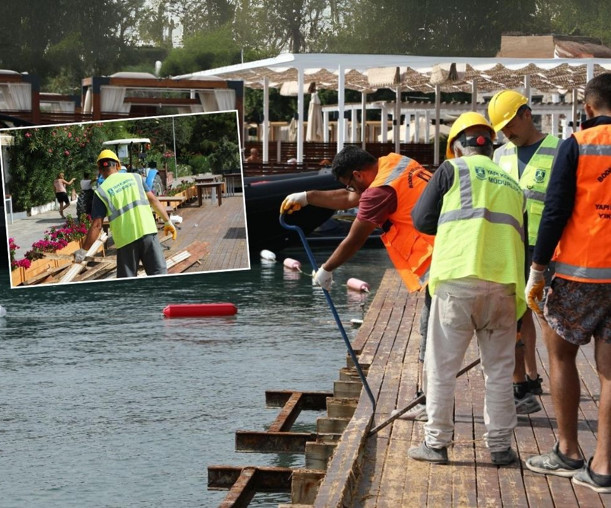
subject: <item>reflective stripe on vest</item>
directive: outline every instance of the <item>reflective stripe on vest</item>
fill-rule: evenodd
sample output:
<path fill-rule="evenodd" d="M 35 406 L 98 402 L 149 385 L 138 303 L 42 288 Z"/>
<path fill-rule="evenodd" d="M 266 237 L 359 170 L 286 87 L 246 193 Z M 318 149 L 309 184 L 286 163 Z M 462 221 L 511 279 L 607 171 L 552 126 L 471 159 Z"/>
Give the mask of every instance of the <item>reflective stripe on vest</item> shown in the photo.
<path fill-rule="evenodd" d="M 109 218 L 109 224 L 115 244 L 118 249 L 141 238 L 146 235 L 157 233 L 157 229 L 140 175 L 126 173 L 116 173 L 109 176 L 95 192 L 106 206 Z"/>
<path fill-rule="evenodd" d="M 556 276 L 574 281 L 590 283 L 611 283 L 611 124 L 602 124 L 574 133 L 573 136 L 578 143 L 579 155 L 576 171 L 576 194 L 572 213 L 563 231 L 554 256 L 556 263 Z"/>
<path fill-rule="evenodd" d="M 378 172 L 370 187 L 390 186 L 395 190 L 397 197 L 397 209 L 389 215 L 388 220 L 391 224 L 390 228 L 381 237 L 382 241 L 386 248 L 390 258 L 405 284 L 410 291 L 418 290 L 426 283 L 433 249 L 434 236 L 422 234 L 414 228 L 411 213 L 412 209 L 426 185 L 428 179 L 417 177 L 418 173 L 430 176 L 428 172 L 418 163 L 411 158 L 392 153 L 378 159 Z"/>
<path fill-rule="evenodd" d="M 137 185 L 140 197 L 137 201 L 130 202 L 118 210 L 110 198 L 103 186 L 98 187 L 97 192 L 109 211 L 109 223 L 133 208 L 143 205 L 149 206 L 149 202 L 143 186 Z"/>
<path fill-rule="evenodd" d="M 545 195 L 551 172 L 560 143 L 560 139 L 552 135 L 547 135 L 543 140 L 525 167 L 521 177 L 519 178 L 517 148 L 513 142 L 509 142 L 496 150 L 494 154 L 494 161 L 517 181 L 522 189 L 527 200 L 526 205 L 528 216 L 528 235 L 529 245 L 535 245 L 544 206 Z"/>
<path fill-rule="evenodd" d="M 522 315 L 526 308 L 524 296 L 524 229 L 523 225 L 524 199 L 523 193 L 517 182 L 487 157 L 482 155 L 474 155 L 448 160 L 454 169 L 454 182 L 443 197 L 430 273 L 430 292 L 434 295 L 439 282 L 472 277 L 501 284 L 515 285 L 516 319 Z"/>
<path fill-rule="evenodd" d="M 440 215 L 438 223 L 440 225 L 448 222 L 466 219 L 484 219 L 492 223 L 511 225 L 518 233 L 522 241 L 524 241 L 524 230 L 520 222 L 514 216 L 504 213 L 492 211 L 486 208 L 474 208 L 472 200 L 471 176 L 469 168 L 464 158 L 460 158 L 452 161 L 458 169 L 461 204 L 461 209 L 448 211 Z"/>

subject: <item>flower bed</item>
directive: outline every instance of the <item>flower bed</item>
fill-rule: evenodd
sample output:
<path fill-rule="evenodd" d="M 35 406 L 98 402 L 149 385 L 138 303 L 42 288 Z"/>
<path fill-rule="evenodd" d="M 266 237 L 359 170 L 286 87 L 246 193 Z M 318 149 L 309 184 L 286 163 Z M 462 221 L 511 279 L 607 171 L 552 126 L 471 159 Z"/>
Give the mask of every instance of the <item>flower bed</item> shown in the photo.
<path fill-rule="evenodd" d="M 86 217 L 82 222 L 78 222 L 70 216 L 62 226 L 52 228 L 45 232 L 44 238 L 32 244 L 32 249 L 26 252 L 24 259 L 15 259 L 16 250 L 19 249 L 13 238 L 9 238 L 9 244 L 11 263 L 11 281 L 13 287 L 19 285 L 30 279 L 39 275 L 50 268 L 54 268 L 66 265 L 72 262 L 70 255 L 81 247 L 82 242 L 90 226 L 90 217 Z M 66 255 L 66 259 L 52 259 L 44 258 L 44 253 L 54 253 L 58 255 Z"/>

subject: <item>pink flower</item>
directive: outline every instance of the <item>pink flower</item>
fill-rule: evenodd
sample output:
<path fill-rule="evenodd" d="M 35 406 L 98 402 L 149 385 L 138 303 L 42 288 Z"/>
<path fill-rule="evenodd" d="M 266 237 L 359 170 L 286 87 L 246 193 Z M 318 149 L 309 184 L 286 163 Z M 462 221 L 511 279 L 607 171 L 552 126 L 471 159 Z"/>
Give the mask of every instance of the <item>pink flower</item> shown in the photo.
<path fill-rule="evenodd" d="M 50 147 L 48 150 L 49 153 L 53 153 L 53 151 Z"/>
<path fill-rule="evenodd" d="M 67 135 L 69 139 L 70 138 L 72 137 L 72 133 L 70 132 L 69 131 Z"/>
<path fill-rule="evenodd" d="M 25 133 L 25 137 L 29 138 L 30 136 L 31 138 L 31 133 L 27 132 Z"/>
<path fill-rule="evenodd" d="M 70 155 L 70 151 L 69 150 L 65 150 L 64 153 L 67 157 L 68 156 Z"/>

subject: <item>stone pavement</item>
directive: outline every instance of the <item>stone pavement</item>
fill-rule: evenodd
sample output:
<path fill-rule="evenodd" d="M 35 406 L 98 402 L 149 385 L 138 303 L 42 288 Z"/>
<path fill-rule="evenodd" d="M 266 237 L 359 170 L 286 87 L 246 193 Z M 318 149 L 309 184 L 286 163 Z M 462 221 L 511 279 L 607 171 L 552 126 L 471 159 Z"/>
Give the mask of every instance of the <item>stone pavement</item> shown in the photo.
<path fill-rule="evenodd" d="M 33 243 L 44 238 L 45 231 L 49 230 L 53 226 L 60 226 L 64 224 L 66 219 L 62 218 L 59 213 L 58 209 L 18 219 L 16 217 L 11 225 L 7 220 L 7 237 L 14 239 L 16 244 L 20 247 L 16 252 L 15 257 L 19 259 L 23 258 L 26 252 L 30 250 Z M 72 202 L 70 206 L 63 212 L 65 216 L 71 215 L 76 216 L 76 203 Z"/>

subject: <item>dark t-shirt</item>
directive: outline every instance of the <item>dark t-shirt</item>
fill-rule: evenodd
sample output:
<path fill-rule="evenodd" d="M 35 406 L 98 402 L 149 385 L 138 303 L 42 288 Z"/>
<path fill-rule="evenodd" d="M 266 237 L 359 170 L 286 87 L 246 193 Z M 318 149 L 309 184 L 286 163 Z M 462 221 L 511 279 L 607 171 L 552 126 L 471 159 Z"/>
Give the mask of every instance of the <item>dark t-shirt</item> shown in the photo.
<path fill-rule="evenodd" d="M 518 169 L 518 180 L 521 178 L 526 167 L 545 138 L 542 139 L 530 145 L 526 146 L 517 147 Z"/>

